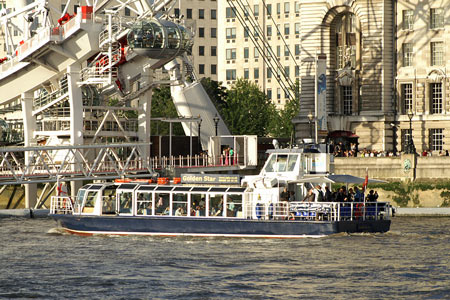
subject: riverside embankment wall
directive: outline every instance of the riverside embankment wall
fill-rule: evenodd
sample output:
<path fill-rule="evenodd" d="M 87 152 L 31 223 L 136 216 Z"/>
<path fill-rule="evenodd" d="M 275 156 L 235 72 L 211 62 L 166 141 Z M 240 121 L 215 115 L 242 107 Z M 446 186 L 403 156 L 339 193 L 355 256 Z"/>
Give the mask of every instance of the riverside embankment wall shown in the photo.
<path fill-rule="evenodd" d="M 345 174 L 364 177 L 366 173 L 366 168 L 368 168 L 369 178 L 374 178 L 388 180 L 397 180 L 426 179 L 446 179 L 450 180 L 450 157 L 445 156 L 417 157 L 413 155 L 401 155 L 403 156 L 391 157 L 334 157 L 334 172 L 337 174 Z"/>

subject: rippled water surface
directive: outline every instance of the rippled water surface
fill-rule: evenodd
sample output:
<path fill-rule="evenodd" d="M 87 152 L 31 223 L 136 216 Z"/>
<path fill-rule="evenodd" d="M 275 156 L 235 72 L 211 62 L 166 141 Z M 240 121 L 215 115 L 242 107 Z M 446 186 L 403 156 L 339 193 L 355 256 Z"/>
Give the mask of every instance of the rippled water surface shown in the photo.
<path fill-rule="evenodd" d="M 280 240 L 272 239 L 125 237 L 97 236 L 83 237 L 63 234 L 56 228 L 55 222 L 49 219 L 0 219 L 0 298 L 82 299 L 297 299 L 450 299 L 450 218 L 395 218 L 388 234 L 349 235 L 344 234 L 315 239 Z"/>

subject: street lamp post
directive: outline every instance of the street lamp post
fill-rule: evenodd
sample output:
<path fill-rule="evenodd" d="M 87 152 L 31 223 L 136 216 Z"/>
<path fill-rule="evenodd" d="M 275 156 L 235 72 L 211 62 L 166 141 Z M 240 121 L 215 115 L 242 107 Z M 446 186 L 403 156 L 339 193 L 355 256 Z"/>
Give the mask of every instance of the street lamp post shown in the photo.
<path fill-rule="evenodd" d="M 311 111 L 310 111 L 308 115 L 307 116 L 309 124 L 310 130 L 310 137 L 312 140 L 312 122 L 314 118 L 314 117 Z"/>
<path fill-rule="evenodd" d="M 201 133 L 201 127 L 202 119 L 200 118 L 198 122 L 198 149 L 200 152 L 201 148 L 201 136 L 200 131 Z"/>
<path fill-rule="evenodd" d="M 416 152 L 413 140 L 412 129 L 412 119 L 414 115 L 412 110 L 410 109 L 409 108 L 407 115 L 408 115 L 410 128 L 409 129 L 409 138 L 407 148 L 405 152 L 408 154 L 413 154 Z"/>
<path fill-rule="evenodd" d="M 215 136 L 219 135 L 218 134 L 218 124 L 220 120 L 220 119 L 217 114 L 218 113 L 216 113 L 213 119 L 215 126 Z"/>

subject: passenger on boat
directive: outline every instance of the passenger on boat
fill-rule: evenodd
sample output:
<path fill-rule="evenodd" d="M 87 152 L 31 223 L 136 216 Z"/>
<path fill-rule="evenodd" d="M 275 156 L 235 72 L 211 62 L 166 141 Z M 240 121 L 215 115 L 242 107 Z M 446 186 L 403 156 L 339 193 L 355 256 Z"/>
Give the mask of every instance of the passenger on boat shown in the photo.
<path fill-rule="evenodd" d="M 370 190 L 368 195 L 367 196 L 367 201 L 370 202 L 376 202 L 378 198 L 378 194 L 375 190 L 375 193 L 374 190 Z"/>
<path fill-rule="evenodd" d="M 288 192 L 290 193 L 289 200 L 287 200 L 292 202 L 295 201 L 295 192 L 293 191 Z"/>
<path fill-rule="evenodd" d="M 312 188 L 310 190 L 309 188 L 308 194 L 304 197 L 303 202 L 314 202 L 315 198 L 315 195 Z"/>
<path fill-rule="evenodd" d="M 316 196 L 315 198 L 315 202 L 323 202 L 324 197 L 323 192 L 320 185 L 316 185 L 315 190 L 315 192 L 314 190 Z"/>
<path fill-rule="evenodd" d="M 166 207 L 163 213 L 163 215 L 170 215 L 170 207 Z"/>
<path fill-rule="evenodd" d="M 324 198 L 326 202 L 333 202 L 332 194 L 328 186 L 325 186 L 325 194 Z"/>
<path fill-rule="evenodd" d="M 363 202 L 363 194 L 362 194 L 360 189 L 356 186 L 355 185 L 354 191 L 355 189 L 354 200 L 356 202 Z"/>
<path fill-rule="evenodd" d="M 281 192 L 280 196 L 280 200 L 283 201 L 288 201 L 289 193 L 287 189 L 287 188 L 286 186 L 282 192 Z"/>
<path fill-rule="evenodd" d="M 352 188 L 349 188 L 347 196 L 347 202 L 352 202 L 354 201 L 354 197 L 355 193 L 354 193 Z"/>
<path fill-rule="evenodd" d="M 180 206 L 180 208 L 179 206 L 175 212 L 175 216 L 183 216 L 184 212 L 183 208 Z"/>

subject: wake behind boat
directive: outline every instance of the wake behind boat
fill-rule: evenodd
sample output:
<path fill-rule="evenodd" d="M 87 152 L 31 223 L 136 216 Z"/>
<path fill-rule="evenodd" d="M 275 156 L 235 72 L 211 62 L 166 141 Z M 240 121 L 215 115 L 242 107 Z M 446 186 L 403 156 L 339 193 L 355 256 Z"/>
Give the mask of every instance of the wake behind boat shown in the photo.
<path fill-rule="evenodd" d="M 324 198 L 308 201 L 306 195 L 311 194 L 314 185 L 324 189 L 335 182 L 352 183 L 362 183 L 365 179 L 346 175 L 329 175 L 331 155 L 319 152 L 315 149 L 301 148 L 303 149 L 279 149 L 269 150 L 269 156 L 259 175 L 243 177 L 229 174 L 185 174 L 173 180 L 166 178 L 159 178 L 155 184 L 153 180 L 122 180 L 112 183 L 94 183 L 83 186 L 73 200 L 69 197 L 53 197 L 51 204 L 51 216 L 67 231 L 74 234 L 89 235 L 96 234 L 186 236 L 215 236 L 281 238 L 318 237 L 341 232 L 353 233 L 360 232 L 386 232 L 390 229 L 391 210 L 388 202 L 324 202 Z"/>

